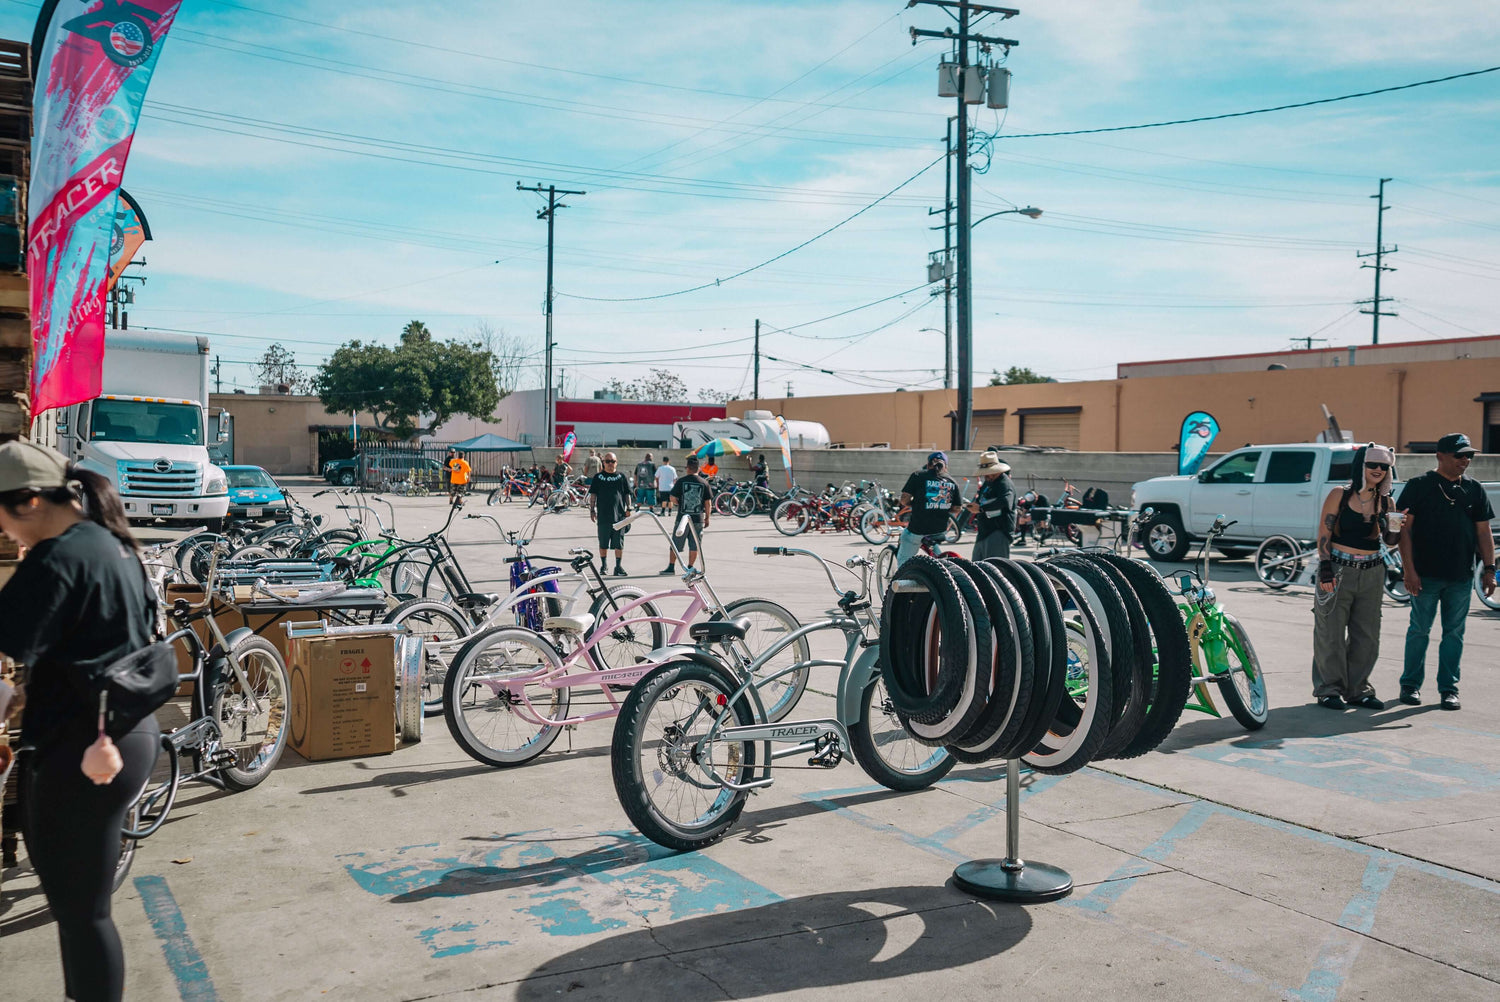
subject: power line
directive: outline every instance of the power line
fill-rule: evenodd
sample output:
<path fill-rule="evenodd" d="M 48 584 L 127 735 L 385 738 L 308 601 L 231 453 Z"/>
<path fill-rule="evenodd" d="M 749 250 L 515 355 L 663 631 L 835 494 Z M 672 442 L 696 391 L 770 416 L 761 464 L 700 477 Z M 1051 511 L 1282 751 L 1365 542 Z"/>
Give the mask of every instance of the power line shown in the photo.
<path fill-rule="evenodd" d="M 947 158 L 945 154 L 931 162 L 884 194 L 828 228 L 800 243 L 768 259 L 726 277 L 673 292 L 637 297 L 595 297 L 564 293 L 558 295 L 575 299 L 602 302 L 637 302 L 664 299 L 716 287 L 749 274 L 784 258 L 832 233 L 875 207 L 892 195 L 924 174 L 934 166 Z"/>
<path fill-rule="evenodd" d="M 1303 108 L 1389 93 L 1473 77 L 1500 71 L 1500 65 L 1487 68 L 1393 86 L 1332 97 L 1242 111 L 1132 125 L 1047 132 L 1011 134 L 998 138 L 1011 140 L 1018 139 L 1056 137 L 1129 131 L 1222 120 Z"/>

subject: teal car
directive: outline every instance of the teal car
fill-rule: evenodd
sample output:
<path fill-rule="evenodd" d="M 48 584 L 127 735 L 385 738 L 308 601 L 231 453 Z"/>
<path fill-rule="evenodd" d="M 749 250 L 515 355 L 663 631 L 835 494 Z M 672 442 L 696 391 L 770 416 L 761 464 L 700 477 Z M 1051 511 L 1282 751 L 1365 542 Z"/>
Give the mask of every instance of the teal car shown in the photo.
<path fill-rule="evenodd" d="M 228 491 L 230 503 L 228 515 L 232 519 L 285 521 L 291 518 L 290 505 L 282 489 L 267 471 L 257 466 L 224 466 L 224 470 L 228 480 Z"/>

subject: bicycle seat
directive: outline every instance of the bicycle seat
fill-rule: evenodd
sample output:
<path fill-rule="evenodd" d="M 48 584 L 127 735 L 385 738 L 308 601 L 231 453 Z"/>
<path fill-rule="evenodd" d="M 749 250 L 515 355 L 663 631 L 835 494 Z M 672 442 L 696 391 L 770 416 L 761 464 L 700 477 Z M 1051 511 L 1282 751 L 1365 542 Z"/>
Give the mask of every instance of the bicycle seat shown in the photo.
<path fill-rule="evenodd" d="M 586 635 L 592 628 L 596 619 L 591 614 L 585 613 L 578 616 L 560 616 L 548 617 L 544 620 L 543 627 L 544 631 Z"/>
<path fill-rule="evenodd" d="M 496 593 L 483 593 L 471 592 L 453 596 L 453 602 L 463 607 L 483 607 L 497 603 L 501 597 Z"/>
<path fill-rule="evenodd" d="M 745 638 L 751 625 L 747 617 L 733 620 L 711 620 L 690 625 L 688 630 L 690 638 L 701 643 L 719 643 L 729 640 L 741 640 Z"/>
<path fill-rule="evenodd" d="M 922 536 L 922 543 L 935 546 L 946 542 L 946 533 L 938 533 Z"/>

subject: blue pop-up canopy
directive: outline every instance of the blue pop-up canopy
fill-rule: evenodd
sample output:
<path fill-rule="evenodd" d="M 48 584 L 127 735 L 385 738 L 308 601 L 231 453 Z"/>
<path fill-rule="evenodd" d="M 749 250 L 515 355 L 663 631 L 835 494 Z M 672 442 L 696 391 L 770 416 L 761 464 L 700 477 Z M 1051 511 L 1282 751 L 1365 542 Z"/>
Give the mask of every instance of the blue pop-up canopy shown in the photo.
<path fill-rule="evenodd" d="M 451 447 L 461 451 L 480 452 L 509 452 L 526 451 L 533 448 L 529 445 L 492 433 L 485 433 L 463 441 L 452 443 Z"/>

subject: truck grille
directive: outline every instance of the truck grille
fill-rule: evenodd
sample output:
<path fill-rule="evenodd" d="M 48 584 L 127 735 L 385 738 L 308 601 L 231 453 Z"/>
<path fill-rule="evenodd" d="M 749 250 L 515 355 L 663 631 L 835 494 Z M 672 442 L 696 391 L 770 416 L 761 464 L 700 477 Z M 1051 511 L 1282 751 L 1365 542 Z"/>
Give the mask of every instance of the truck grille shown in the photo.
<path fill-rule="evenodd" d="M 144 495 L 158 497 L 195 497 L 201 492 L 201 470 L 197 465 L 190 463 L 173 463 L 164 471 L 157 469 L 157 464 L 150 462 L 130 462 L 121 464 L 121 495 Z"/>

